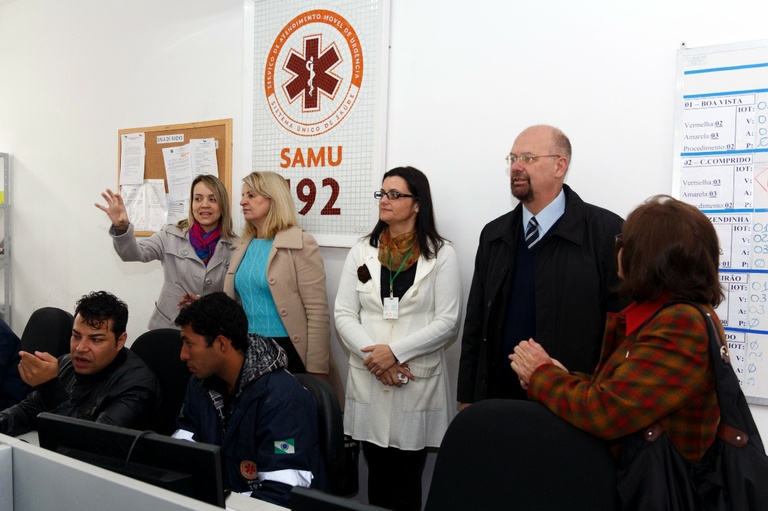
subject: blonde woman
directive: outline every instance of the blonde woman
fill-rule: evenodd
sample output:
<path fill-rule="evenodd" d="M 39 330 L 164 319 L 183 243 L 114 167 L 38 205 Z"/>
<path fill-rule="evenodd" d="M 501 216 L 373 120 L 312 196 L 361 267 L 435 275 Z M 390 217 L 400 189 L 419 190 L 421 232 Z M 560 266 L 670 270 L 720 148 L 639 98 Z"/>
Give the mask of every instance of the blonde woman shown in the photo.
<path fill-rule="evenodd" d="M 134 234 L 134 228 L 129 220 L 122 197 L 108 189 L 102 195 L 108 205 L 94 204 L 106 213 L 113 223 L 109 232 L 113 240 L 114 249 L 123 261 L 137 261 L 144 262 L 159 260 L 163 265 L 164 283 L 148 325 L 148 329 L 167 328 L 177 328 L 174 322 L 179 308 L 198 296 L 223 290 L 225 273 L 230 261 L 234 243 L 237 238 L 233 230 L 229 198 L 225 187 L 217 177 L 210 175 L 199 175 L 193 181 L 190 188 L 190 205 L 188 218 L 175 224 L 168 224 L 150 237 L 137 240 Z"/>
<path fill-rule="evenodd" d="M 242 237 L 235 249 L 225 281 L 224 290 L 228 295 L 240 301 L 248 318 L 249 332 L 274 338 L 288 354 L 288 370 L 295 373 L 308 373 L 330 381 L 341 398 L 343 392 L 338 372 L 330 352 L 330 321 L 326 290 L 324 267 L 318 244 L 311 234 L 304 232 L 300 227 L 287 181 L 275 172 L 254 172 L 244 178 L 240 204 L 246 223 Z"/>

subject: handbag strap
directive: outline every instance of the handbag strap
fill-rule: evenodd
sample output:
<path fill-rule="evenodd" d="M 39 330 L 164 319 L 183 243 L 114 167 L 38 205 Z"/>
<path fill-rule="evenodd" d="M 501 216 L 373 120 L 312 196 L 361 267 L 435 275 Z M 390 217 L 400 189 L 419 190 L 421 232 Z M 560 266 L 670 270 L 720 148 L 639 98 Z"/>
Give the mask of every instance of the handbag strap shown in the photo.
<path fill-rule="evenodd" d="M 737 447 L 744 447 L 751 439 L 753 444 L 764 450 L 760 436 L 739 384 L 738 379 L 730 363 L 730 359 L 727 347 L 714 323 L 712 315 L 697 303 L 685 300 L 673 300 L 665 303 L 644 323 L 643 327 L 649 323 L 659 312 L 668 307 L 678 304 L 684 304 L 695 307 L 704 317 L 709 340 L 711 364 L 713 368 L 716 390 L 720 412 L 720 421 L 717 434 L 718 438 Z M 663 429 L 660 424 L 656 423 L 644 429 L 644 437 L 649 441 L 658 436 Z"/>

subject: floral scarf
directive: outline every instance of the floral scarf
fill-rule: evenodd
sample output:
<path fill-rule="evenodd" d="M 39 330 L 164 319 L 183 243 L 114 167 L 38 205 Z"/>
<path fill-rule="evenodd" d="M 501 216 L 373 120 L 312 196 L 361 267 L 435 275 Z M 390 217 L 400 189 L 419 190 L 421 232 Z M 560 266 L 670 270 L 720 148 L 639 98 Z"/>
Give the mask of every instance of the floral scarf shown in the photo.
<path fill-rule="evenodd" d="M 378 250 L 378 259 L 382 266 L 386 267 L 392 272 L 397 271 L 406 256 L 409 256 L 402 269 L 407 270 L 417 261 L 420 255 L 420 249 L 418 243 L 416 231 L 400 235 L 392 238 L 388 228 L 381 233 Z"/>

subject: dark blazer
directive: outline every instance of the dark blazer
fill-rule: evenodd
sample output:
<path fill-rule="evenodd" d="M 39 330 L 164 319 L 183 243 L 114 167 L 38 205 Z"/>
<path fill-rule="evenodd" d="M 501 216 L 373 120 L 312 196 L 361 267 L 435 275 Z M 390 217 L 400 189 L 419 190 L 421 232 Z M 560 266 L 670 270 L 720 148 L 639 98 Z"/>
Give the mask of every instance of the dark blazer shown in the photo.
<path fill-rule="evenodd" d="M 535 271 L 536 340 L 554 357 L 571 370 L 592 373 L 598 360 L 607 312 L 618 312 L 629 302 L 620 301 L 615 291 L 619 282 L 615 267 L 613 254 L 615 236 L 622 231 L 623 220 L 612 212 L 586 203 L 564 184 L 566 202 L 564 214 L 539 243 Z M 463 334 L 458 386 L 458 402 L 473 402 L 486 398 L 496 385 L 494 375 L 499 373 L 499 364 L 510 363 L 499 355 L 505 314 L 508 309 L 507 299 L 511 286 L 516 251 L 522 225 L 522 203 L 513 210 L 487 224 L 481 233 L 469 297 Z"/>

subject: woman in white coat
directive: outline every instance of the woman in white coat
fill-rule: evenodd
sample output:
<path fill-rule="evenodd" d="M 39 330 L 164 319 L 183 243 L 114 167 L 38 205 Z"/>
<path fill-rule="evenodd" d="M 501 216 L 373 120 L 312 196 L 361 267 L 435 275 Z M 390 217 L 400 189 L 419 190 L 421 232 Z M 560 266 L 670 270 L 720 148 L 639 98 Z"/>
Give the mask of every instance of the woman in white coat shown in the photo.
<path fill-rule="evenodd" d="M 428 180 L 422 172 L 412 167 L 398 167 L 385 173 L 381 190 L 373 194 L 379 201 L 379 221 L 371 233 L 351 249 L 345 263 L 335 303 L 335 322 L 339 337 L 350 351 L 344 422 L 345 433 L 361 441 L 369 472 L 368 495 L 369 503 L 396 510 L 421 510 L 421 479 L 428 447 L 438 447 L 453 414 L 444 354 L 444 347 L 456 337 L 459 328 L 461 291 L 457 258 L 453 247 L 437 233 Z"/>
<path fill-rule="evenodd" d="M 217 177 L 210 175 L 198 175 L 193 181 L 190 188 L 190 205 L 188 218 L 177 223 L 165 225 L 161 230 L 148 238 L 136 239 L 122 197 L 108 189 L 102 195 L 108 205 L 95 204 L 98 208 L 105 212 L 113 223 L 108 233 L 112 236 L 114 249 L 123 261 L 145 261 L 160 260 L 163 266 L 164 282 L 148 325 L 148 329 L 167 328 L 178 328 L 174 322 L 180 308 L 199 296 L 223 290 L 225 276 L 232 254 L 232 244 L 237 238 L 233 231 L 230 205 L 226 188 Z"/>

